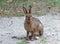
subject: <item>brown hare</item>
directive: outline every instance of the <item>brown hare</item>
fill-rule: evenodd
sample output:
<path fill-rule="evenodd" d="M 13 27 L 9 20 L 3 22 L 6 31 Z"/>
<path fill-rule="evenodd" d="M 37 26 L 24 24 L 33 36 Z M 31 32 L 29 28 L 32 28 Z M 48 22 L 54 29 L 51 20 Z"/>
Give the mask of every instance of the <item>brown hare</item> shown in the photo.
<path fill-rule="evenodd" d="M 25 17 L 24 27 L 27 32 L 27 37 L 28 41 L 30 38 L 29 33 L 31 33 L 31 41 L 33 39 L 34 40 L 35 39 L 35 35 L 34 35 L 36 31 L 40 37 L 41 36 L 43 35 L 43 26 L 41 22 L 39 21 L 40 20 L 32 16 L 31 12 L 31 8 L 32 8 L 30 4 L 28 11 L 23 5 L 23 10 L 25 14 L 26 19 Z"/>

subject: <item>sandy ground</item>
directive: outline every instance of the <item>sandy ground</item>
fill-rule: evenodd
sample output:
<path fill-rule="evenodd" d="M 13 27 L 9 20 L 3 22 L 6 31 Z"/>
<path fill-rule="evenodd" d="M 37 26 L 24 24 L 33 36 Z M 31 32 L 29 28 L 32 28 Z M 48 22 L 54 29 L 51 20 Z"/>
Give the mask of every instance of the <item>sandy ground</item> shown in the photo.
<path fill-rule="evenodd" d="M 10 18 L 4 17 L 4 18 L 0 17 L 0 44 L 19 44 L 17 42 L 21 42 L 22 40 L 25 40 L 25 38 L 24 37 L 26 37 L 26 32 L 24 28 L 23 22 L 24 23 L 24 17 L 10 17 Z M 37 16 L 37 18 L 41 21 L 44 26 L 44 33 L 42 37 L 39 38 L 38 40 L 34 40 L 34 41 L 28 41 L 26 44 L 60 44 L 60 15 L 58 14 L 58 15 L 50 15 L 50 14 L 49 15 L 44 15 L 44 16 Z M 15 38 L 12 38 L 13 36 L 17 36 L 18 37 L 18 39 Z M 24 38 L 24 39 L 21 39 L 21 38 Z M 36 17 L 36 16 L 35 16 Z M 20 38 L 20 39 L 19 38 Z"/>

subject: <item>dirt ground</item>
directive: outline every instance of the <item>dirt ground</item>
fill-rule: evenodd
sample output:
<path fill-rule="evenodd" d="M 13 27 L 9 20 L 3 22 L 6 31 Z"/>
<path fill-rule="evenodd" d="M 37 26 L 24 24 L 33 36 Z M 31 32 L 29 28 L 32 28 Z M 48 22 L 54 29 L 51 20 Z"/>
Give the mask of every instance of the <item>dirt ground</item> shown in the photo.
<path fill-rule="evenodd" d="M 9 17 L 11 18 L 5 17 L 0 17 L 0 44 L 21 44 L 17 42 L 25 41 L 26 43 L 27 44 L 60 44 L 60 14 L 58 13 L 57 15 L 53 15 L 49 14 L 41 16 L 33 16 L 39 19 L 42 23 L 44 27 L 44 32 L 43 36 L 38 39 L 39 40 L 30 41 L 26 41 L 24 37 L 26 37 L 26 32 L 24 28 L 24 19 L 26 18 L 22 17 Z M 12 38 L 13 36 L 17 36 L 17 38 Z M 19 38 L 20 38 L 20 39 L 19 40 Z M 24 39 L 21 39 L 22 38 Z"/>

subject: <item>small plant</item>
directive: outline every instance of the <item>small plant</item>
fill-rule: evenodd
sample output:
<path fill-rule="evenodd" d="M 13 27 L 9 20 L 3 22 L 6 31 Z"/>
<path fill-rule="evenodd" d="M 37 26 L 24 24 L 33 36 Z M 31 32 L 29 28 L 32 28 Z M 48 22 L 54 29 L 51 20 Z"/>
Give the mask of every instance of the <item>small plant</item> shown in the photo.
<path fill-rule="evenodd" d="M 12 38 L 17 38 L 17 36 L 13 36 Z"/>
<path fill-rule="evenodd" d="M 41 41 L 41 43 L 45 43 L 47 38 L 45 36 Z"/>
<path fill-rule="evenodd" d="M 15 44 L 27 44 L 27 42 L 25 41 L 20 41 Z"/>

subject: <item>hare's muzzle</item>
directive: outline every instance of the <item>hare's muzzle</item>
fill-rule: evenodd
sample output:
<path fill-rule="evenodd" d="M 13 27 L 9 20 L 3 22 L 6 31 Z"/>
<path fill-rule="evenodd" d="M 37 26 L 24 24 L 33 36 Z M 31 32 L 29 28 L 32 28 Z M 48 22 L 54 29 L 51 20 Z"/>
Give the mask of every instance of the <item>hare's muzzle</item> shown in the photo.
<path fill-rule="evenodd" d="M 29 20 L 30 20 L 30 17 L 26 16 L 26 19 Z"/>

